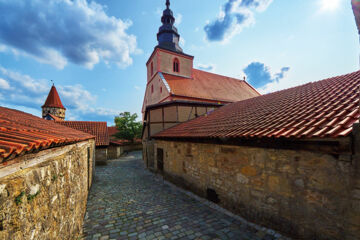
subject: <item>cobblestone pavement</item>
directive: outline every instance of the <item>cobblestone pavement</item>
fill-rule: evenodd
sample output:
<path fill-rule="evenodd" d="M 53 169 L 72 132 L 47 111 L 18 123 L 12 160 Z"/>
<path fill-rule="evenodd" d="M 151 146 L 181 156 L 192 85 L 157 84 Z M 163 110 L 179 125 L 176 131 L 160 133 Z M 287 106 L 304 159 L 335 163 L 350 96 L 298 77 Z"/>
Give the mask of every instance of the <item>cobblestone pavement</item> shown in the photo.
<path fill-rule="evenodd" d="M 212 208 L 207 204 L 192 197 L 170 184 L 166 184 L 161 178 L 144 169 L 140 152 L 135 152 L 126 157 L 116 160 L 110 161 L 107 166 L 99 166 L 96 170 L 96 179 L 90 192 L 84 226 L 84 239 L 192 239 L 235 239 L 243 240 L 247 239 L 258 240 L 285 239 L 271 230 L 257 228 L 227 214 L 223 211 Z"/>

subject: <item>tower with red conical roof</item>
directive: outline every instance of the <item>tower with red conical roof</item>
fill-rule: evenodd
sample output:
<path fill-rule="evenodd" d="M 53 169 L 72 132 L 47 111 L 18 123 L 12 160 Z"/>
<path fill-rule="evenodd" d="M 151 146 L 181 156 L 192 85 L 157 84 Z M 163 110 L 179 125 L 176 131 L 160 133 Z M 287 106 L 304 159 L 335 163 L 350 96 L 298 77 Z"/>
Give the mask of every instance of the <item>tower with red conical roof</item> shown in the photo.
<path fill-rule="evenodd" d="M 65 113 L 66 109 L 63 105 L 60 99 L 59 95 L 55 86 L 53 85 L 43 106 L 42 107 L 42 117 L 45 118 L 49 115 L 59 118 L 63 120 L 65 119 Z"/>

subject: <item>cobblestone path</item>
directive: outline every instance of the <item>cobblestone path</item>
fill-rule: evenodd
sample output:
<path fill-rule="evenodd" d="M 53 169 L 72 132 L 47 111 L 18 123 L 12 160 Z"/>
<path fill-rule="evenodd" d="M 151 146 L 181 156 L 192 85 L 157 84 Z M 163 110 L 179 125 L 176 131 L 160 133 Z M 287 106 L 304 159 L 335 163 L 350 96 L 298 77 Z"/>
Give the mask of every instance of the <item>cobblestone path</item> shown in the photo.
<path fill-rule="evenodd" d="M 84 239 L 200 239 L 237 239 L 241 240 L 245 239 L 258 240 L 285 239 L 279 235 L 265 229 L 258 230 L 238 219 L 229 216 L 218 210 L 214 209 L 186 194 L 173 186 L 164 183 L 162 179 L 144 169 L 140 152 L 135 152 L 126 157 L 109 162 L 107 166 L 99 166 L 96 170 L 96 180 L 93 185 L 89 197 L 84 226 Z"/>

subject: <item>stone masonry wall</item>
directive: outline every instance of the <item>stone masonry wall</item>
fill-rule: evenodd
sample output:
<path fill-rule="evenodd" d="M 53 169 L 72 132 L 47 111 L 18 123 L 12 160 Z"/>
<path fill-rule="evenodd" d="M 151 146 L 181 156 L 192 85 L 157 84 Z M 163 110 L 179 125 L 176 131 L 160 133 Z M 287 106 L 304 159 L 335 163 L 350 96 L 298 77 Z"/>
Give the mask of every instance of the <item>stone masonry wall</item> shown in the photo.
<path fill-rule="evenodd" d="M 67 146 L 41 151 L 35 154 L 29 154 L 17 159 L 15 163 L 8 166 L 0 165 L 0 239 L 11 239 L 15 240 L 24 239 L 28 240 L 35 239 L 78 239 L 82 232 L 82 227 L 86 206 L 88 193 L 92 180 L 94 149 L 95 145 L 94 140 L 91 140 Z"/>
<path fill-rule="evenodd" d="M 154 152 L 155 168 L 157 168 L 157 152 L 162 149 L 164 157 L 163 173 L 168 179 L 205 197 L 214 197 L 213 190 L 218 194 L 219 204 L 249 220 L 283 232 L 293 237 L 303 239 L 348 239 L 355 240 L 360 234 L 360 209 L 359 193 L 360 185 L 359 170 L 355 167 L 360 162 L 354 155 L 351 161 L 340 161 L 332 155 L 311 152 L 221 145 L 163 141 L 156 140 Z"/>
<path fill-rule="evenodd" d="M 95 151 L 95 155 L 96 165 L 103 165 L 107 163 L 108 155 L 107 157 L 108 151 L 109 150 L 105 147 L 97 147 Z"/>

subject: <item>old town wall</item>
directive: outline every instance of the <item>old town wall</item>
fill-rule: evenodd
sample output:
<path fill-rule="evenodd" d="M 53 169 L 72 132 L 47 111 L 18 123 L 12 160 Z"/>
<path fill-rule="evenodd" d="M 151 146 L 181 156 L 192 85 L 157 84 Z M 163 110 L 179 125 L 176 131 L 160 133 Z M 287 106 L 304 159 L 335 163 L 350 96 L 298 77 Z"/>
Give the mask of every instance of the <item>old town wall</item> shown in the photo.
<path fill-rule="evenodd" d="M 154 163 L 152 167 L 163 173 L 166 178 L 173 182 L 191 190 L 202 196 L 217 202 L 224 207 L 252 221 L 280 231 L 293 237 L 303 239 L 357 239 L 360 234 L 360 193 L 359 160 L 356 155 L 344 159 L 331 155 L 317 152 L 274 149 L 251 147 L 168 141 L 156 140 L 154 151 Z M 360 142 L 358 137 L 357 144 Z"/>
<path fill-rule="evenodd" d="M 86 207 L 88 192 L 91 185 L 94 168 L 94 151 L 95 145 L 94 140 L 90 140 L 66 146 L 45 150 L 35 154 L 29 154 L 13 160 L 8 166 L 4 165 L 0 165 L 0 239 L 76 239 L 82 234 L 82 225 Z"/>

